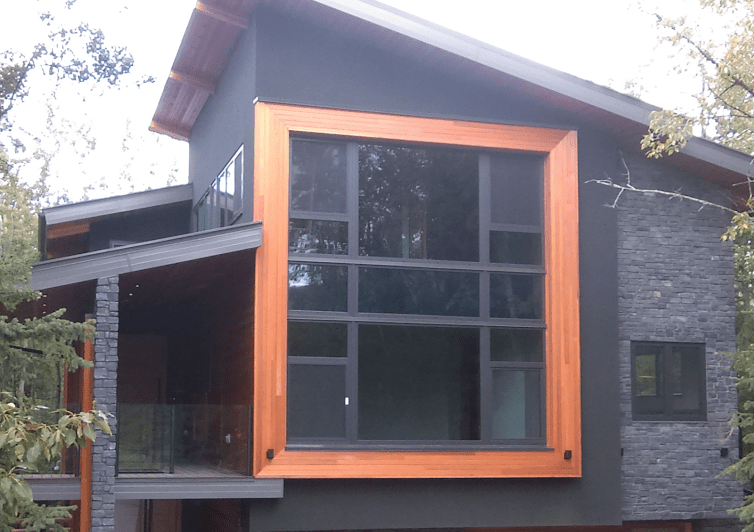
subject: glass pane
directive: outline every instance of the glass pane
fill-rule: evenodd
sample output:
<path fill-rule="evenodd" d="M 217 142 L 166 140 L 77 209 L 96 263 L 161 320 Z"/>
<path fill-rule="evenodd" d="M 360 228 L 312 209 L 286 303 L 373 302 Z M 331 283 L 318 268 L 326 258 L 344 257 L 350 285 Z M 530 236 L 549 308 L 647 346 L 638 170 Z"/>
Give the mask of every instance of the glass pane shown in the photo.
<path fill-rule="evenodd" d="M 479 316 L 479 282 L 477 273 L 381 268 L 359 268 L 359 312 L 372 313 L 418 314 L 452 316 Z"/>
<path fill-rule="evenodd" d="M 515 329 L 491 329 L 490 333 L 491 339 L 490 359 L 493 361 L 514 362 L 543 362 L 544 347 L 543 334 L 543 330 Z"/>
<path fill-rule="evenodd" d="M 359 146 L 359 255 L 367 256 L 466 261 L 477 261 L 479 257 L 478 244 L 479 211 L 478 186 L 478 154 L 467 151 L 426 147 L 416 148 L 364 144 Z"/>
<path fill-rule="evenodd" d="M 234 192 L 232 206 L 234 218 L 242 213 L 243 205 L 243 151 L 241 151 L 236 158 L 234 162 L 234 180 L 233 190 Z M 229 187 L 231 186 L 229 181 Z"/>
<path fill-rule="evenodd" d="M 237 169 L 236 166 L 235 161 L 232 161 L 229 166 L 227 171 L 226 188 L 226 207 L 227 211 L 226 218 L 226 225 L 229 225 L 232 221 L 234 217 L 235 193 L 236 178 L 235 174 Z"/>
<path fill-rule="evenodd" d="M 520 264 L 533 264 L 538 265 L 542 264 L 542 251 L 541 240 L 542 238 L 540 233 L 526 233 L 495 231 L 490 231 L 490 262 L 495 263 Z"/>
<path fill-rule="evenodd" d="M 289 364 L 288 373 L 287 420 L 287 438 L 345 438 L 345 376 L 346 370 L 345 365 L 319 365 Z"/>
<path fill-rule="evenodd" d="M 498 318 L 535 319 L 543 319 L 542 275 L 516 274 L 491 274 L 490 279 L 490 316 Z"/>
<path fill-rule="evenodd" d="M 344 222 L 323 221 L 298 219 L 291 219 L 289 223 L 289 252 L 348 255 L 348 224 Z"/>
<path fill-rule="evenodd" d="M 657 358 L 655 354 L 636 354 L 635 359 L 636 391 L 637 396 L 657 396 Z"/>
<path fill-rule="evenodd" d="M 347 325 L 343 323 L 331 323 L 301 322 L 289 321 L 288 326 L 288 356 L 305 357 L 347 357 Z"/>
<path fill-rule="evenodd" d="M 211 207 L 211 218 L 210 227 L 213 228 L 221 227 L 221 221 L 222 213 L 220 204 L 222 197 L 220 191 L 220 180 L 216 178 L 211 188 L 209 197 L 212 198 Z"/>
<path fill-rule="evenodd" d="M 496 223 L 541 226 L 541 222 L 543 210 L 541 193 L 543 178 L 543 158 L 539 156 L 516 154 L 496 154 L 491 157 L 491 222 Z"/>
<path fill-rule="evenodd" d="M 288 300 L 288 308 L 294 310 L 347 311 L 347 267 L 341 266 L 298 264 L 293 263 L 289 265 Z"/>
<path fill-rule="evenodd" d="M 293 139 L 291 143 L 291 167 L 290 171 L 291 187 L 291 211 L 301 211 L 335 213 L 346 213 L 346 143 L 313 141 L 309 140 Z"/>
<path fill-rule="evenodd" d="M 698 411 L 703 405 L 702 397 L 705 387 L 703 386 L 704 358 L 703 354 L 704 348 L 700 346 L 672 346 L 668 377 L 670 381 L 668 389 L 672 396 L 672 410 L 677 411 Z"/>
<path fill-rule="evenodd" d="M 541 372 L 537 370 L 492 370 L 493 390 L 493 406 L 492 439 L 519 439 L 542 438 L 541 428 L 540 383 Z"/>
<path fill-rule="evenodd" d="M 198 202 L 196 209 L 197 231 L 201 231 L 207 229 L 207 205 L 206 196 Z"/>
<path fill-rule="evenodd" d="M 359 419 L 358 436 L 360 440 L 479 440 L 479 329 L 455 328 L 359 325 L 358 415 Z"/>

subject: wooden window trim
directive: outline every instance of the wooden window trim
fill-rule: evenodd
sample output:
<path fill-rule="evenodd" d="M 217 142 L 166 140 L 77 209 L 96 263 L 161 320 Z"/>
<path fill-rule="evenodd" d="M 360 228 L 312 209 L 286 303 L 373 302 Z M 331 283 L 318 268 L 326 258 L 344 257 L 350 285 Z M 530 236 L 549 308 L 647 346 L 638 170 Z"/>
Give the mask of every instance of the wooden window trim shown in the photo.
<path fill-rule="evenodd" d="M 255 271 L 253 475 L 262 478 L 466 478 L 581 477 L 581 442 L 579 305 L 577 135 L 575 131 L 357 112 L 257 102 L 255 108 L 254 187 L 254 218 L 263 222 L 263 245 L 257 250 Z M 289 139 L 291 134 L 313 134 L 335 137 L 405 141 L 491 149 L 507 149 L 545 154 L 544 191 L 545 235 L 546 397 L 547 450 L 538 451 L 489 450 L 477 451 L 334 451 L 286 450 L 286 387 Z"/>

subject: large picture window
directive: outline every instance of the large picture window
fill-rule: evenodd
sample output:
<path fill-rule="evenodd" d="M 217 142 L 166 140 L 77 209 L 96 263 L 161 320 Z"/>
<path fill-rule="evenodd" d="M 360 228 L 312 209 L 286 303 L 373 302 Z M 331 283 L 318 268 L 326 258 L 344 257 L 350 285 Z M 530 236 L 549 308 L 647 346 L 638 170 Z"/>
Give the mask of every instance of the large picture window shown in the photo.
<path fill-rule="evenodd" d="M 290 142 L 289 285 L 287 444 L 294 449 L 378 444 L 405 449 L 406 444 L 455 446 L 514 445 L 544 446 L 544 321 L 542 236 L 544 155 L 540 154 L 484 151 L 449 147 L 294 137 Z M 332 329 L 340 325 L 343 332 L 335 344 Z"/>
<path fill-rule="evenodd" d="M 307 108 L 257 102 L 255 126 L 255 214 L 263 223 L 263 245 L 256 254 L 254 364 L 254 475 L 261 477 L 313 478 L 490 477 L 580 476 L 581 466 L 580 431 L 577 168 L 576 132 Z"/>

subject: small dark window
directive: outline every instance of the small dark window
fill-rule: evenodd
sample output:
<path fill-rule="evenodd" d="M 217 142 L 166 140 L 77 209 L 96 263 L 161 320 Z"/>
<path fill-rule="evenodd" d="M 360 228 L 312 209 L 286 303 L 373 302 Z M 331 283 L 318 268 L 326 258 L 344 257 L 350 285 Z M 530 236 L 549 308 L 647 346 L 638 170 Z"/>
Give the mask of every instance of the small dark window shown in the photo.
<path fill-rule="evenodd" d="M 704 344 L 697 344 L 666 342 L 632 342 L 632 388 L 633 396 L 632 407 L 634 420 L 670 420 L 685 421 L 706 419 L 705 348 Z"/>

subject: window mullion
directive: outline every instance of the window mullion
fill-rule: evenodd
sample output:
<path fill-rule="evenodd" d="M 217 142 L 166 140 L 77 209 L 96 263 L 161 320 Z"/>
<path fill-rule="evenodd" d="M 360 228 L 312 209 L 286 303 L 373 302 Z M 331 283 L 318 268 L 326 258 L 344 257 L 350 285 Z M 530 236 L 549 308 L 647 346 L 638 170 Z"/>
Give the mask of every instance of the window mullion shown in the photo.
<path fill-rule="evenodd" d="M 482 442 L 487 443 L 492 440 L 492 377 L 490 363 L 490 327 L 480 327 L 479 377 L 480 395 L 479 407 L 480 411 L 480 437 Z M 479 260 L 481 266 L 488 266 L 490 262 L 490 249 L 489 245 L 490 237 L 491 209 L 490 189 L 491 185 L 490 166 L 490 158 L 489 154 L 481 153 L 479 157 Z M 488 320 L 490 315 L 490 271 L 482 271 L 479 276 L 480 290 L 479 310 L 481 319 Z"/>
<path fill-rule="evenodd" d="M 359 256 L 359 215 L 358 211 L 359 203 L 358 144 L 354 142 L 348 142 L 346 152 L 346 170 L 347 174 L 346 187 L 346 211 L 348 219 L 348 257 L 351 262 Z M 346 409 L 346 437 L 349 442 L 354 443 L 358 440 L 358 324 L 352 321 L 348 325 L 348 351 L 346 375 L 346 387 L 348 402 Z M 358 313 L 358 266 L 350 264 L 348 268 L 348 316 L 355 317 Z"/>

